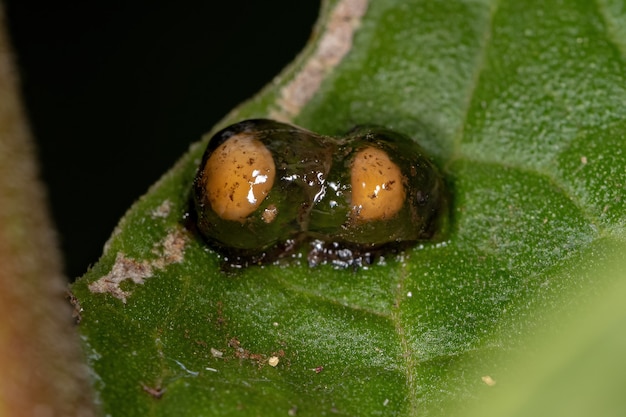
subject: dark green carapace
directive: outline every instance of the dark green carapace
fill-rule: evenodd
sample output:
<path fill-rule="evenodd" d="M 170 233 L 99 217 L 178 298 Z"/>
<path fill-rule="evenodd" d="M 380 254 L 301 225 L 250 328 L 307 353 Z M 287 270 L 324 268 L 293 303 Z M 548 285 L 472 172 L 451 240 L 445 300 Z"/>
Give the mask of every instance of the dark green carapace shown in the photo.
<path fill-rule="evenodd" d="M 198 229 L 209 245 L 226 257 L 231 264 L 244 265 L 270 262 L 308 247 L 307 256 L 310 264 L 330 262 L 339 266 L 368 264 L 376 256 L 390 250 L 396 250 L 421 240 L 431 239 L 438 230 L 447 207 L 443 179 L 420 146 L 404 135 L 379 127 L 360 127 L 339 138 L 318 135 L 304 129 L 270 120 L 246 120 L 230 126 L 212 136 L 193 185 L 193 199 Z"/>

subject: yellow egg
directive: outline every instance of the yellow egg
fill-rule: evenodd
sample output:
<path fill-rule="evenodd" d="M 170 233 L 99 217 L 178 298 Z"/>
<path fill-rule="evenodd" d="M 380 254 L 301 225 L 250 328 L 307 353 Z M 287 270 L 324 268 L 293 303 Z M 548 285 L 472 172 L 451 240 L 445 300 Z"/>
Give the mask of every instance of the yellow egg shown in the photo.
<path fill-rule="evenodd" d="M 404 203 L 406 194 L 403 183 L 403 176 L 400 169 L 389 157 L 385 151 L 372 147 L 367 147 L 356 154 L 353 160 L 351 168 L 351 185 L 352 193 L 351 202 L 353 218 L 362 221 L 370 221 L 390 218 L 399 212 Z"/>
<path fill-rule="evenodd" d="M 272 155 L 265 145 L 253 135 L 246 133 L 240 133 L 233 136 L 216 148 L 208 159 L 204 168 L 204 172 L 206 194 L 214 212 L 223 219 L 243 222 L 247 216 L 259 207 L 271 189 L 274 183 L 276 172 L 274 161 Z"/>

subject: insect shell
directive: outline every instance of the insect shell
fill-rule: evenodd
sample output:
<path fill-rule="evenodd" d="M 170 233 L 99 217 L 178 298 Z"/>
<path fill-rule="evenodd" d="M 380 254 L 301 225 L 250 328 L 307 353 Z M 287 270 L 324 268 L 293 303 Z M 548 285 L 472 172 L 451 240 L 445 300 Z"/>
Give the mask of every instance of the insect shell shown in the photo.
<path fill-rule="evenodd" d="M 342 266 L 369 263 L 372 255 L 381 254 L 432 237 L 437 230 L 445 207 L 444 185 L 441 176 L 419 145 L 404 135 L 379 127 L 358 127 L 342 138 L 321 136 L 301 128 L 270 120 L 259 119 L 243 121 L 230 126 L 215 134 L 209 142 L 193 184 L 193 202 L 197 218 L 197 228 L 209 245 L 239 266 L 271 262 L 309 246 L 307 256 L 311 265 L 329 262 Z"/>

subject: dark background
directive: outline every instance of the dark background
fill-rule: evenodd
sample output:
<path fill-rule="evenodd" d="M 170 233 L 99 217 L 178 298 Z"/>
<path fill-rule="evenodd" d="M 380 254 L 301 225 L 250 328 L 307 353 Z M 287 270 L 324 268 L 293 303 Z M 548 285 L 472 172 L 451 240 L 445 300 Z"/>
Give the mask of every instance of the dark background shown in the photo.
<path fill-rule="evenodd" d="M 217 5 L 210 1 L 172 2 L 159 0 L 97 1 L 72 0 L 67 1 L 3 0 L 21 79 L 25 103 L 37 144 L 43 179 L 47 186 L 52 212 L 65 258 L 66 274 L 72 279 L 83 274 L 100 256 L 103 245 L 122 215 L 185 151 L 231 109 L 260 90 L 302 49 L 310 35 L 319 9 L 319 1 L 276 0 L 271 2 L 248 0 L 231 0 Z"/>

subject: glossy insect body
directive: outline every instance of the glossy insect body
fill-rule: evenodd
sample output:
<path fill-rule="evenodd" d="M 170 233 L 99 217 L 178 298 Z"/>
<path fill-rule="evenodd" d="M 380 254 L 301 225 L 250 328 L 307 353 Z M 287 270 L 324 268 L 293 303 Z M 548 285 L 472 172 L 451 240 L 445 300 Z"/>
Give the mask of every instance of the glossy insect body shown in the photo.
<path fill-rule="evenodd" d="M 193 193 L 198 229 L 209 244 L 228 257 L 243 264 L 271 261 L 297 250 L 303 242 L 312 242 L 309 257 L 318 263 L 334 257 L 338 252 L 349 253 L 348 258 L 432 237 L 446 208 L 442 179 L 421 148 L 409 138 L 389 130 L 375 127 L 361 127 L 340 139 L 318 135 L 303 129 L 274 121 L 260 119 L 240 122 L 217 133 L 210 141 L 194 183 Z"/>

